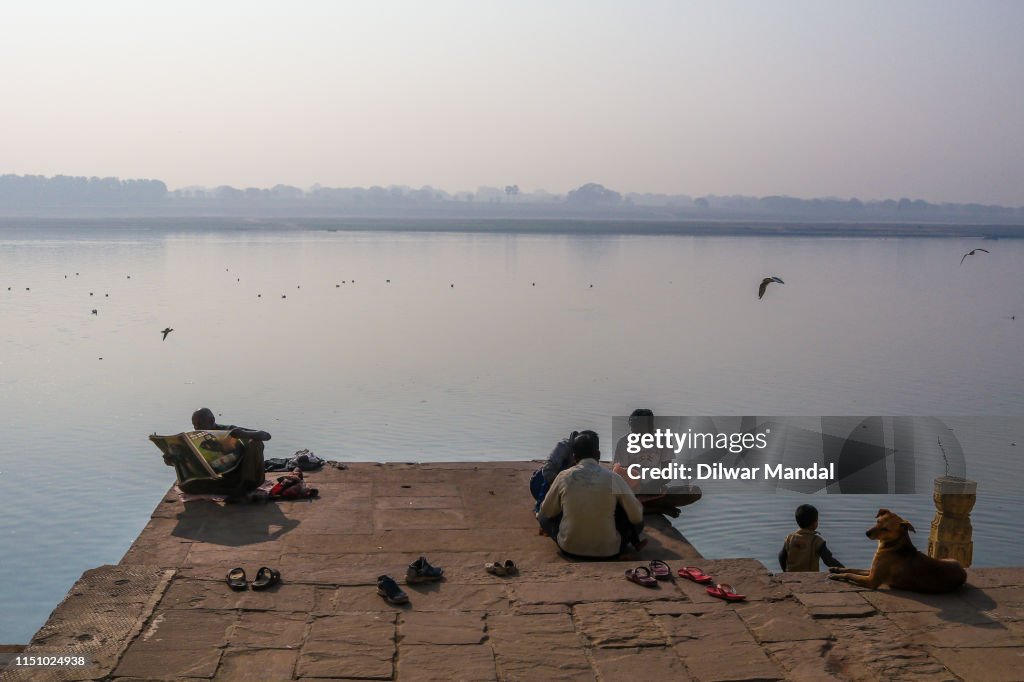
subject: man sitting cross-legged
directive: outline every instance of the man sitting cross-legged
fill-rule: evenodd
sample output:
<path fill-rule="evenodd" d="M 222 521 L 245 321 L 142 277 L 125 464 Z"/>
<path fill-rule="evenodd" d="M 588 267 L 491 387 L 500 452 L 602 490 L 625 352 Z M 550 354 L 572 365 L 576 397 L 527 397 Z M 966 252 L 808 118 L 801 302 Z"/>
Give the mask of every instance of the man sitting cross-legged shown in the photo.
<path fill-rule="evenodd" d="M 624 478 L 643 505 L 646 513 L 658 513 L 673 517 L 680 517 L 680 507 L 695 503 L 701 499 L 702 493 L 699 487 L 689 483 L 668 485 L 659 480 L 634 480 L 628 477 L 628 468 L 632 463 L 648 468 L 664 467 L 675 460 L 675 452 L 670 448 L 648 448 L 635 446 L 636 452 L 630 453 L 630 435 L 619 438 L 613 457 L 613 470 Z M 650 409 L 638 408 L 629 416 L 628 421 L 631 434 L 655 434 L 655 415 Z"/>

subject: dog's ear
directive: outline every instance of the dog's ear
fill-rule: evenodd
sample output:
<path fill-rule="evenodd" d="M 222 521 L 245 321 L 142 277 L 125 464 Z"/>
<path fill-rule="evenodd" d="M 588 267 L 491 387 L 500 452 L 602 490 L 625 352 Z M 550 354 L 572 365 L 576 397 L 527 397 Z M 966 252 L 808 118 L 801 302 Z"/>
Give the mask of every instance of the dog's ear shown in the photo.
<path fill-rule="evenodd" d="M 917 533 L 916 532 L 916 531 L 911 523 L 907 521 L 902 521 L 900 525 L 903 528 L 911 532 Z"/>
<path fill-rule="evenodd" d="M 891 513 L 889 509 L 881 508 L 883 509 L 879 509 L 876 515 L 876 518 L 878 518 Z"/>

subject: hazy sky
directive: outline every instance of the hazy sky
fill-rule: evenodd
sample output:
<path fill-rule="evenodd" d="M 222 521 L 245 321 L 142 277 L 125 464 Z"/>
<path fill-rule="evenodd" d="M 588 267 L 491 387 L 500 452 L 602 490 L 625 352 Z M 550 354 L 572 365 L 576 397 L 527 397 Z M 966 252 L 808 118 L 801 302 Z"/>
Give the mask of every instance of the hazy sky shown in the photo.
<path fill-rule="evenodd" d="M 562 192 L 592 180 L 621 191 L 882 198 L 906 196 L 934 201 L 973 201 L 1024 204 L 1024 2 L 821 2 L 468 1 L 138 2 L 5 2 L 0 38 L 0 173 L 158 177 L 174 188 L 190 185 L 431 185 L 451 191 L 503 184 Z"/>

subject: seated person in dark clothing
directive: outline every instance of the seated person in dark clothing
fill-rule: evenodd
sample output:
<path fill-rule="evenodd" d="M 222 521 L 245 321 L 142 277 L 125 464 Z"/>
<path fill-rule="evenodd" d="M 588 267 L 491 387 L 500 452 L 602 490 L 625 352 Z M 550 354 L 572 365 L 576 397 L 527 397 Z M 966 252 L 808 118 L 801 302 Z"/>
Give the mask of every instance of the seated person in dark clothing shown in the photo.
<path fill-rule="evenodd" d="M 209 463 L 221 475 L 219 479 L 194 480 L 189 483 L 187 492 L 195 494 L 225 494 L 231 496 L 241 496 L 256 489 L 265 482 L 263 443 L 271 439 L 271 435 L 264 431 L 216 423 L 213 412 L 208 408 L 201 408 L 192 414 L 192 424 L 195 431 L 228 432 L 218 437 L 211 437 L 203 441 L 200 451 L 207 451 L 211 454 L 206 456 Z M 169 466 L 174 466 L 173 455 L 165 454 L 163 460 Z M 224 453 L 224 458 L 216 458 L 216 453 Z"/>
<path fill-rule="evenodd" d="M 659 480 L 634 481 L 627 476 L 626 469 L 632 464 L 653 468 L 662 467 L 674 461 L 675 453 L 670 449 L 645 448 L 636 453 L 629 453 L 628 448 L 628 436 L 622 436 L 616 445 L 614 457 L 614 470 L 622 476 L 643 504 L 646 513 L 660 513 L 673 517 L 680 516 L 680 507 L 692 504 L 700 499 L 702 495 L 700 488 L 690 484 L 666 485 Z M 655 429 L 655 415 L 650 409 L 638 408 L 631 413 L 628 423 L 632 434 L 654 433 Z"/>
<path fill-rule="evenodd" d="M 568 438 L 559 441 L 548 456 L 544 465 L 535 471 L 530 480 L 530 489 L 535 501 L 534 513 L 539 512 L 540 506 L 551 485 L 558 474 L 576 464 L 572 454 L 571 444 L 575 439 L 579 432 L 573 431 Z"/>
<path fill-rule="evenodd" d="M 231 425 L 221 425 L 216 423 L 214 413 L 208 408 L 203 408 L 196 410 L 192 415 L 192 423 L 194 430 L 204 430 L 209 431 L 213 430 L 230 431 L 230 435 L 234 437 L 241 437 L 263 441 L 267 441 L 271 439 L 271 435 L 265 431 L 248 429 Z"/>
<path fill-rule="evenodd" d="M 614 558 L 627 551 L 630 544 L 639 551 L 647 542 L 638 538 L 643 525 L 643 507 L 622 478 L 601 466 L 598 435 L 592 431 L 583 431 L 572 441 L 572 450 L 576 465 L 559 473 L 555 478 L 541 505 L 537 518 L 541 526 L 565 554 L 571 557 L 594 559 Z"/>

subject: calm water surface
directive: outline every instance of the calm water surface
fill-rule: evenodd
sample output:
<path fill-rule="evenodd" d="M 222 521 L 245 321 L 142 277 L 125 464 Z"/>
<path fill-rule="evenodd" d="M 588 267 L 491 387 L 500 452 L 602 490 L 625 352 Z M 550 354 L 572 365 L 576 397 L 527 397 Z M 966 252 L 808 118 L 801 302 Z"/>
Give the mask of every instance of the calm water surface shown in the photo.
<path fill-rule="evenodd" d="M 313 232 L 224 232 L 8 228 L 0 230 L 0 495 L 8 504 L 0 520 L 0 642 L 26 642 L 84 569 L 119 561 L 174 477 L 145 436 L 186 430 L 192 410 L 208 404 L 227 421 L 273 432 L 267 456 L 283 456 L 303 447 L 330 459 L 395 461 L 537 459 L 573 428 L 610 433 L 610 417 L 644 405 L 666 415 L 996 415 L 1008 417 L 1005 432 L 965 445 L 969 474 L 981 483 L 975 513 L 975 566 L 1022 564 L 1020 495 L 1020 415 L 1024 414 L 1024 300 L 1024 242 L 1000 241 L 568 236 Z M 706 557 L 756 556 L 770 566 L 803 495 L 720 495 L 685 509 L 678 526 Z M 847 564 L 867 564 L 874 549 L 863 535 L 879 506 L 890 506 L 915 522 L 923 546 L 933 510 L 929 496 L 830 496 L 814 496 L 828 545 Z M 756 300 L 757 283 L 771 273 L 787 281 Z M 978 245 L 992 250 L 957 265 L 963 252 Z M 158 331 L 174 327 L 165 343 Z"/>

